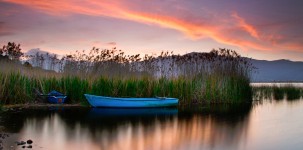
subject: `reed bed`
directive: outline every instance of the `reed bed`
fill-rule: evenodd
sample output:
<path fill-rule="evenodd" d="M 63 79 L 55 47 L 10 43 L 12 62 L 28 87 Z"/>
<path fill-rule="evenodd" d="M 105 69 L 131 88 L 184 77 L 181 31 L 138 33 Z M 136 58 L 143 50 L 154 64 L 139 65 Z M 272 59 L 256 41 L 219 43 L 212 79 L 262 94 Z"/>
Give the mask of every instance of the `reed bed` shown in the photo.
<path fill-rule="evenodd" d="M 87 93 L 91 94 L 120 97 L 152 97 L 156 96 L 173 97 L 179 98 L 181 105 L 189 104 L 218 103 L 234 103 L 251 102 L 252 98 L 252 90 L 249 84 L 249 77 L 252 66 L 234 51 L 225 49 L 214 50 L 209 53 L 193 53 L 180 56 L 168 52 L 164 52 L 159 56 L 155 57 L 146 55 L 142 58 L 138 55 L 124 55 L 124 52 L 114 50 L 101 50 L 93 48 L 89 53 L 81 52 L 72 55 L 68 55 L 61 59 L 64 66 L 60 72 L 48 71 L 13 63 L 9 64 L 0 62 L 1 68 L 11 68 L 12 64 L 13 66 L 20 69 L 8 70 L 0 69 L 0 104 L 30 103 L 35 102 L 36 95 L 33 92 L 36 88 L 46 94 L 53 89 L 67 94 L 69 98 L 68 103 L 79 103 L 86 102 L 83 94 Z"/>
<path fill-rule="evenodd" d="M 299 99 L 303 97 L 303 88 L 301 87 L 296 87 L 290 84 L 289 85 L 283 86 L 269 86 L 253 87 L 253 99 L 256 100 L 268 99 L 273 100 L 284 100 L 282 99 L 291 100 L 295 100 Z"/>

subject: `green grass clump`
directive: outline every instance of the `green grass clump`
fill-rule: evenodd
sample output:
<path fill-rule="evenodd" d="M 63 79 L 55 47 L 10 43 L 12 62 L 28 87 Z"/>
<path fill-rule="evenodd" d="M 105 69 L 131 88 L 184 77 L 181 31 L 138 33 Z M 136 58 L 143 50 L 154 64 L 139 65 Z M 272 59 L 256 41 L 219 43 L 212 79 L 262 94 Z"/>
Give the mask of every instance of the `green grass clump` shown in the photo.
<path fill-rule="evenodd" d="M 282 100 L 284 97 L 285 93 L 283 89 L 283 88 L 278 87 L 274 86 L 273 89 L 273 98 L 276 100 Z"/>
<path fill-rule="evenodd" d="M 250 86 L 249 85 L 249 81 L 248 79 L 235 76 L 223 76 L 217 75 L 219 76 L 212 75 L 203 80 L 203 78 L 199 78 L 195 80 L 194 81 L 195 88 L 194 89 L 196 97 L 194 98 L 199 100 L 203 103 L 236 103 L 240 102 L 251 101 L 252 91 Z"/>
<path fill-rule="evenodd" d="M 300 99 L 301 95 L 301 89 L 299 88 L 297 88 L 293 86 L 288 86 L 284 87 L 284 88 L 286 95 L 287 100 L 291 100 Z"/>
<path fill-rule="evenodd" d="M 285 96 L 286 98 L 286 100 L 293 100 L 300 99 L 303 95 L 302 91 L 302 87 L 296 87 L 290 84 L 289 85 L 283 86 L 269 86 L 253 87 L 253 95 L 254 99 L 259 99 L 259 100 L 263 99 L 280 100 L 284 99 Z"/>
<path fill-rule="evenodd" d="M 180 79 L 153 78 L 149 77 L 139 78 L 128 78 L 124 79 L 118 78 L 114 78 L 100 77 L 91 83 L 91 90 L 87 92 L 91 94 L 100 95 L 118 97 L 153 97 L 157 96 L 172 97 L 177 97 L 183 100 L 192 97 L 189 97 L 191 89 L 191 82 Z"/>
<path fill-rule="evenodd" d="M 270 99 L 274 98 L 272 97 L 273 89 L 272 87 L 262 86 L 260 87 L 253 87 L 253 96 L 254 100 Z"/>

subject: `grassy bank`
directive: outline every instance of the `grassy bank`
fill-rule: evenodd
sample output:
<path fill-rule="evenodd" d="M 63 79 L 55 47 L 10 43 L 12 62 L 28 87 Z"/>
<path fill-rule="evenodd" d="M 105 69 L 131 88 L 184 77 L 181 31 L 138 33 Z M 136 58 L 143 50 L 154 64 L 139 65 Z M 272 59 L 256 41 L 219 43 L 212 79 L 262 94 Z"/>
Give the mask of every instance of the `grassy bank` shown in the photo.
<path fill-rule="evenodd" d="M 125 57 L 122 52 L 116 55 L 111 51 L 100 51 L 100 55 L 88 56 L 84 54 L 80 54 L 72 56 L 67 56 L 65 61 L 60 64 L 65 64 L 64 69 L 58 73 L 50 71 L 45 71 L 22 65 L 10 67 L 17 64 L 2 63 L 0 71 L 0 104 L 6 104 L 29 103 L 35 102 L 36 96 L 33 92 L 36 88 L 46 94 L 52 90 L 56 90 L 61 92 L 67 94 L 69 98 L 68 103 L 81 103 L 86 102 L 83 94 L 87 93 L 92 94 L 108 96 L 125 97 L 152 97 L 156 96 L 175 97 L 180 99 L 180 104 L 183 105 L 191 103 L 199 104 L 206 103 L 238 103 L 252 101 L 252 91 L 249 82 L 249 64 L 236 53 L 230 50 L 223 49 L 207 53 L 194 53 L 182 56 L 176 55 L 168 55 L 168 53 L 163 53 L 157 57 L 153 57 L 145 56 L 143 60 L 138 59 L 138 55 Z M 9 69 L 3 70 L 4 66 L 6 68 L 19 68 L 17 69 Z"/>
<path fill-rule="evenodd" d="M 101 77 L 93 79 L 83 78 L 75 76 L 51 77 L 40 77 L 34 76 L 32 77 L 23 75 L 19 72 L 13 72 L 6 74 L 0 72 L 0 96 L 1 104 L 7 104 L 30 103 L 35 102 L 36 96 L 33 91 L 37 89 L 41 90 L 43 93 L 47 93 L 52 90 L 57 90 L 68 95 L 69 99 L 69 103 L 77 103 L 86 102 L 83 94 L 87 93 L 99 95 L 122 97 L 152 97 L 157 96 L 176 97 L 180 99 L 180 104 L 197 103 L 232 103 L 243 102 L 243 100 L 250 100 L 246 98 L 251 96 L 250 88 L 247 80 L 233 77 L 225 77 L 223 81 L 218 81 L 218 77 L 210 76 L 207 79 L 197 78 L 189 80 L 183 77 L 173 79 L 144 77 L 142 78 L 115 78 Z"/>

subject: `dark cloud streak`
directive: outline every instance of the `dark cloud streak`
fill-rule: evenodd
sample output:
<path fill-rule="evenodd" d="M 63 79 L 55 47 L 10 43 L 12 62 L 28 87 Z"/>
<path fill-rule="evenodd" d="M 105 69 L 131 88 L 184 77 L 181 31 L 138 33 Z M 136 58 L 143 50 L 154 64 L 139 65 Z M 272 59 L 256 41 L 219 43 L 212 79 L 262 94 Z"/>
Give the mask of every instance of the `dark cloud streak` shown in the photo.
<path fill-rule="evenodd" d="M 15 33 L 11 31 L 9 27 L 6 26 L 5 22 L 0 22 L 0 36 L 14 35 L 13 34 Z"/>

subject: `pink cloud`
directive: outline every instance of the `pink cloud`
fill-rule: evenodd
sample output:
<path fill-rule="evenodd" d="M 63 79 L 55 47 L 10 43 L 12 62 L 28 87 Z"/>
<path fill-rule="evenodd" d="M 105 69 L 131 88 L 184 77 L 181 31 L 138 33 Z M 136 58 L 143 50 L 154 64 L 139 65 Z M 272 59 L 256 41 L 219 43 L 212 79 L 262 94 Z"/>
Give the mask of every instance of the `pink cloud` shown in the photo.
<path fill-rule="evenodd" d="M 93 16 L 97 16 L 108 17 L 139 22 L 145 24 L 158 26 L 175 30 L 181 32 L 187 37 L 193 40 L 198 40 L 206 37 L 214 40 L 220 43 L 236 46 L 245 49 L 271 50 L 280 49 L 293 49 L 297 51 L 301 51 L 302 43 L 293 43 L 289 42 L 281 45 L 278 41 L 282 39 L 282 36 L 274 34 L 261 34 L 262 31 L 248 22 L 246 18 L 241 17 L 237 12 L 234 12 L 230 15 L 213 15 L 217 17 L 212 19 L 217 21 L 216 22 L 209 20 L 203 20 L 203 22 L 198 22 L 182 19 L 176 15 L 164 15 L 151 12 L 145 12 L 132 9 L 127 2 L 118 0 L 114 1 L 96 0 L 92 0 L 83 2 L 68 0 L 63 1 L 59 0 L 38 0 L 40 1 L 32 0 L 4 0 L 5 2 L 9 2 L 27 6 L 51 15 L 62 16 L 64 17 L 69 15 L 78 14 Z M 230 28 L 232 28 L 233 33 L 230 33 Z M 136 7 L 135 3 L 130 6 Z"/>

